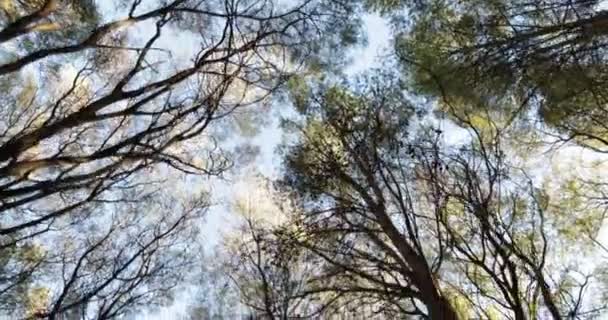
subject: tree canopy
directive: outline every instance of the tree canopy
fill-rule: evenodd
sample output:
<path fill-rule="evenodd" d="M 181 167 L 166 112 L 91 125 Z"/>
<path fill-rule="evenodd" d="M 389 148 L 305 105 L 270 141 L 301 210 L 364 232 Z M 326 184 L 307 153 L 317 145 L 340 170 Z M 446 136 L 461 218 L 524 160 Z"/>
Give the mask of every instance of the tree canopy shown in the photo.
<path fill-rule="evenodd" d="M 518 319 L 594 319 L 608 315 L 608 247 L 604 225 L 608 195 L 605 167 L 608 142 L 606 43 L 608 32 L 608 7 L 598 0 L 355 0 L 111 0 L 0 0 L 0 316 L 19 319 L 137 319 L 164 308 L 183 307 L 185 319 Z M 384 59 L 356 75 L 347 70 L 376 30 L 365 30 L 365 19 L 379 16 L 390 28 L 390 46 L 378 55 Z"/>

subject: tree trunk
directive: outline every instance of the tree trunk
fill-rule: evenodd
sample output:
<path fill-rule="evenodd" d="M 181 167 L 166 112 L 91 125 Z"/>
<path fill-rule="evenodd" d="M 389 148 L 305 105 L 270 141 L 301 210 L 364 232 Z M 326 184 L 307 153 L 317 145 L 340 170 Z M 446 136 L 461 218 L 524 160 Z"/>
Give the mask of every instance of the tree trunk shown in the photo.
<path fill-rule="evenodd" d="M 438 296 L 434 298 L 435 302 L 426 305 L 429 307 L 429 315 L 430 319 L 443 320 L 458 320 L 458 316 L 456 312 L 450 303 L 443 297 Z"/>

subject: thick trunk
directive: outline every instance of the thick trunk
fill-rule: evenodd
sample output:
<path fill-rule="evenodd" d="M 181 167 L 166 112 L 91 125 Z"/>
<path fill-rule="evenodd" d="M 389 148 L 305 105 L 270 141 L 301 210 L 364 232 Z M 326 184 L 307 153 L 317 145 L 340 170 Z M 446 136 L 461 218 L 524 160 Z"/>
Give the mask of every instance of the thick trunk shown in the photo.
<path fill-rule="evenodd" d="M 445 320 L 458 320 L 458 316 L 456 312 L 453 308 L 451 304 L 444 298 L 440 297 L 436 297 L 437 302 L 430 305 L 428 303 L 427 305 L 429 308 L 429 315 L 430 319 Z"/>
<path fill-rule="evenodd" d="M 458 317 L 452 305 L 441 295 L 430 271 L 430 269 L 423 256 L 419 255 L 406 241 L 385 212 L 383 207 L 375 208 L 375 213 L 380 225 L 391 241 L 395 245 L 402 256 L 409 266 L 413 277 L 411 281 L 416 284 L 422 295 L 423 302 L 427 307 L 431 319 L 452 320 L 457 320 Z"/>
<path fill-rule="evenodd" d="M 403 275 L 410 280 L 413 285 L 419 290 L 421 302 L 426 306 L 430 318 L 440 320 L 457 320 L 458 316 L 454 309 L 447 299 L 441 294 L 438 284 L 427 262 L 423 252 L 409 241 L 408 236 L 400 232 L 387 212 L 384 199 L 384 194 L 376 180 L 372 171 L 369 159 L 363 159 L 363 155 L 358 155 L 356 151 L 349 147 L 349 151 L 354 155 L 355 160 L 365 177 L 366 181 L 374 196 L 364 187 L 343 171 L 339 171 L 337 174 L 343 181 L 353 187 L 362 198 L 371 211 L 380 227 L 403 260 L 409 269 L 403 271 Z M 349 143 L 342 136 L 344 146 L 348 147 Z M 415 236 L 411 235 L 410 239 Z"/>

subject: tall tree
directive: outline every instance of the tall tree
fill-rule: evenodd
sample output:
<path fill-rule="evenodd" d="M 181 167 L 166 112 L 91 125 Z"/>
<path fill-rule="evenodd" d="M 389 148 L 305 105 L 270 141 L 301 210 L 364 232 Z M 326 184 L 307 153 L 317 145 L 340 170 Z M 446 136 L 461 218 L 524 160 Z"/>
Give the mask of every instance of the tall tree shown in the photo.
<path fill-rule="evenodd" d="M 528 1 L 430 1 L 423 9 L 413 11 L 410 28 L 399 28 L 396 43 L 397 51 L 421 92 L 460 104 L 465 109 L 495 109 L 514 116 L 528 117 L 535 114 L 555 134 L 565 141 L 572 140 L 604 153 L 606 144 L 605 110 L 606 98 L 605 54 L 608 16 L 599 1 L 590 0 L 572 1 L 553 0 L 532 2 Z"/>
<path fill-rule="evenodd" d="M 138 306 L 161 302 L 175 285 L 187 259 L 179 249 L 193 239 L 194 226 L 192 212 L 204 212 L 208 200 L 203 196 L 192 209 L 190 201 L 173 194 L 160 182 L 178 174 L 218 175 L 229 167 L 230 162 L 216 143 L 210 129 L 212 123 L 229 116 L 235 110 L 264 102 L 314 50 L 313 44 L 322 30 L 344 27 L 351 7 L 348 3 L 307 0 L 286 4 L 270 1 L 193 1 L 189 0 L 96 2 L 83 0 L 42 0 L 38 1 L 2 1 L 0 37 L 0 82 L 2 86 L 0 118 L 0 238 L 5 264 L 0 277 L 0 300 L 7 314 L 52 319 L 67 316 L 104 319 L 116 317 Z M 23 310 L 29 303 L 34 311 Z"/>
<path fill-rule="evenodd" d="M 516 157 L 501 145 L 501 135 L 487 135 L 475 124 L 467 123 L 468 136 L 455 146 L 443 143 L 444 133 L 436 129 L 412 126 L 416 109 L 406 102 L 400 87 L 380 76 L 361 83 L 354 92 L 338 87 L 333 87 L 312 96 L 304 123 L 294 124 L 300 133 L 298 142 L 288 149 L 286 185 L 296 193 L 304 211 L 299 218 L 301 228 L 290 238 L 334 267 L 327 275 L 339 280 L 342 289 L 355 295 L 366 293 L 357 302 L 358 307 L 368 304 L 379 312 L 405 317 L 410 316 L 437 319 L 490 319 L 585 318 L 605 309 L 603 301 L 591 298 L 605 293 L 602 268 L 590 270 L 577 266 L 577 260 L 593 258 L 594 241 L 587 237 L 575 238 L 571 234 L 596 234 L 603 215 L 603 209 L 585 209 L 580 197 L 581 191 L 569 193 L 565 187 L 558 190 L 546 189 L 515 164 Z M 563 216 L 568 216 L 579 222 L 564 225 Z M 563 203 L 555 194 L 571 199 Z"/>

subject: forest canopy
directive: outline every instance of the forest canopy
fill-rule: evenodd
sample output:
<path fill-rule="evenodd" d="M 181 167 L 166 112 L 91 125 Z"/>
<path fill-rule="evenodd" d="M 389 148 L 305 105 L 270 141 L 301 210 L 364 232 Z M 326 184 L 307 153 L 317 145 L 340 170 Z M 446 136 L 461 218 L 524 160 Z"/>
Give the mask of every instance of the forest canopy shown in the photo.
<path fill-rule="evenodd" d="M 382 319 L 593 319 L 608 316 L 608 239 L 604 225 L 608 201 L 608 176 L 604 178 L 608 149 L 608 4 L 596 0 L 153 0 L 0 0 L 0 316 L 12 319 Z M 362 54 L 375 37 L 385 37 L 373 60 Z M 383 35 L 369 21 L 381 21 L 389 34 Z"/>

